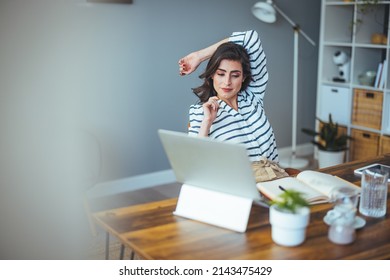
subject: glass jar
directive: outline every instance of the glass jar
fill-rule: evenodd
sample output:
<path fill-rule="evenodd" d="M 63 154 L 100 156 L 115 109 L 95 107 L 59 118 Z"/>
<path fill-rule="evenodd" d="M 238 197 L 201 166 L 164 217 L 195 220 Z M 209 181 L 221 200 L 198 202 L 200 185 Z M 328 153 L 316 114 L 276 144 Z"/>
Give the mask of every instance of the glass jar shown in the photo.
<path fill-rule="evenodd" d="M 348 244 L 352 243 L 355 239 L 356 238 L 356 234 L 354 225 L 355 217 L 355 212 L 353 211 L 346 211 L 333 221 L 329 229 L 328 233 L 328 237 L 331 242 L 338 244 Z"/>
<path fill-rule="evenodd" d="M 335 204 L 334 209 L 330 210 L 327 214 L 327 221 L 329 222 L 330 226 L 328 233 L 328 237 L 331 242 L 338 244 L 350 244 L 355 240 L 356 236 L 355 227 L 355 223 L 359 193 L 358 191 L 349 187 L 342 187 L 334 190 L 331 195 L 332 201 Z"/>

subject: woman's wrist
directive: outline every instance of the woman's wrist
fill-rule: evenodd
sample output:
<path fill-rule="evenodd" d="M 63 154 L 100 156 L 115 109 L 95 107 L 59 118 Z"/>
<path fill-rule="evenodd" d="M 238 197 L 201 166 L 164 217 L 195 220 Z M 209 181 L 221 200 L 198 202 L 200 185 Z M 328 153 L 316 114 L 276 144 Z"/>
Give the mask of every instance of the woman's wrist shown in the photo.
<path fill-rule="evenodd" d="M 207 117 L 203 119 L 201 125 L 208 129 L 210 129 L 211 126 L 213 121 L 212 122 L 211 117 L 209 118 Z"/>
<path fill-rule="evenodd" d="M 212 121 L 206 118 L 204 120 L 203 118 L 199 131 L 199 136 L 209 137 L 208 136 L 212 123 Z"/>

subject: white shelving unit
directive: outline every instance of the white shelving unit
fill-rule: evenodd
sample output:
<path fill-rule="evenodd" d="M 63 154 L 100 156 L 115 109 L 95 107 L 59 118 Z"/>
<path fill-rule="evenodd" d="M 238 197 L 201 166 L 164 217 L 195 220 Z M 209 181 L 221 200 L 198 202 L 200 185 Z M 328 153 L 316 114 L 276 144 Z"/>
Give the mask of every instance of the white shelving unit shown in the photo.
<path fill-rule="evenodd" d="M 364 1 L 348 1 L 322 0 L 320 38 L 318 71 L 316 115 L 321 119 L 327 120 L 330 112 L 335 121 L 346 128 L 349 134 L 353 134 L 357 130 L 363 131 L 365 136 L 372 134 L 379 137 L 372 143 L 371 149 L 368 153 L 375 153 L 390 152 L 390 93 L 389 70 L 385 71 L 387 73 L 384 79 L 384 87 L 378 87 L 361 85 L 358 76 L 364 72 L 370 70 L 377 71 L 379 63 L 389 59 L 390 42 L 389 37 L 389 13 L 390 1 L 380 1 L 376 4 L 370 6 L 363 14 L 360 10 Z M 353 117 L 357 112 L 355 96 L 356 90 L 364 90 L 368 98 L 380 96 L 380 108 L 381 126 L 373 128 L 354 121 Z M 339 51 L 345 52 L 350 57 L 350 70 L 346 82 L 335 82 L 334 78 L 339 76 L 339 68 L 335 63 L 333 59 L 334 54 Z M 387 37 L 382 44 L 372 43 L 372 34 L 383 34 Z M 357 159 L 357 155 L 351 149 L 348 156 L 350 160 Z M 369 108 L 360 108 L 358 113 L 372 110 Z M 359 144 L 358 139 L 350 143 L 355 146 Z M 369 146 L 365 145 L 358 147 L 362 149 Z M 374 152 L 376 145 L 378 151 Z M 360 104 L 365 101 L 359 100 Z M 373 112 L 378 109 L 372 108 Z"/>

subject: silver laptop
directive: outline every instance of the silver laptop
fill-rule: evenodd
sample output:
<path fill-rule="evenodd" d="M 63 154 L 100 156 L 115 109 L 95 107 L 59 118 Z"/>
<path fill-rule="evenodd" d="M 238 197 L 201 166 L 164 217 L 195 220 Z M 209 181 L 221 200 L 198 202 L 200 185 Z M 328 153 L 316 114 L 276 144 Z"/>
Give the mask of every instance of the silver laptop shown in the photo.
<path fill-rule="evenodd" d="M 175 175 L 178 182 L 206 189 L 234 195 L 251 199 L 255 201 L 260 201 L 260 194 L 257 188 L 250 161 L 245 148 L 241 145 L 227 142 L 223 142 L 207 138 L 190 136 L 185 133 L 163 130 L 158 130 L 159 135 L 168 158 Z"/>

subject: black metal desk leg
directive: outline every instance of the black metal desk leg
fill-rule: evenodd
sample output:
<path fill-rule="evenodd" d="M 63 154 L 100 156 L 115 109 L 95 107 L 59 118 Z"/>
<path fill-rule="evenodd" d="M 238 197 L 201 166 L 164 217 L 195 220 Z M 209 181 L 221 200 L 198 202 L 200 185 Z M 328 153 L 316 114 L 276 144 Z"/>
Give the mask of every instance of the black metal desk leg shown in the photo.
<path fill-rule="evenodd" d="M 109 232 L 106 232 L 106 237 L 105 252 L 105 259 L 108 260 L 109 258 Z"/>
<path fill-rule="evenodd" d="M 120 260 L 123 260 L 125 247 L 122 243 L 121 245 L 120 252 Z"/>

